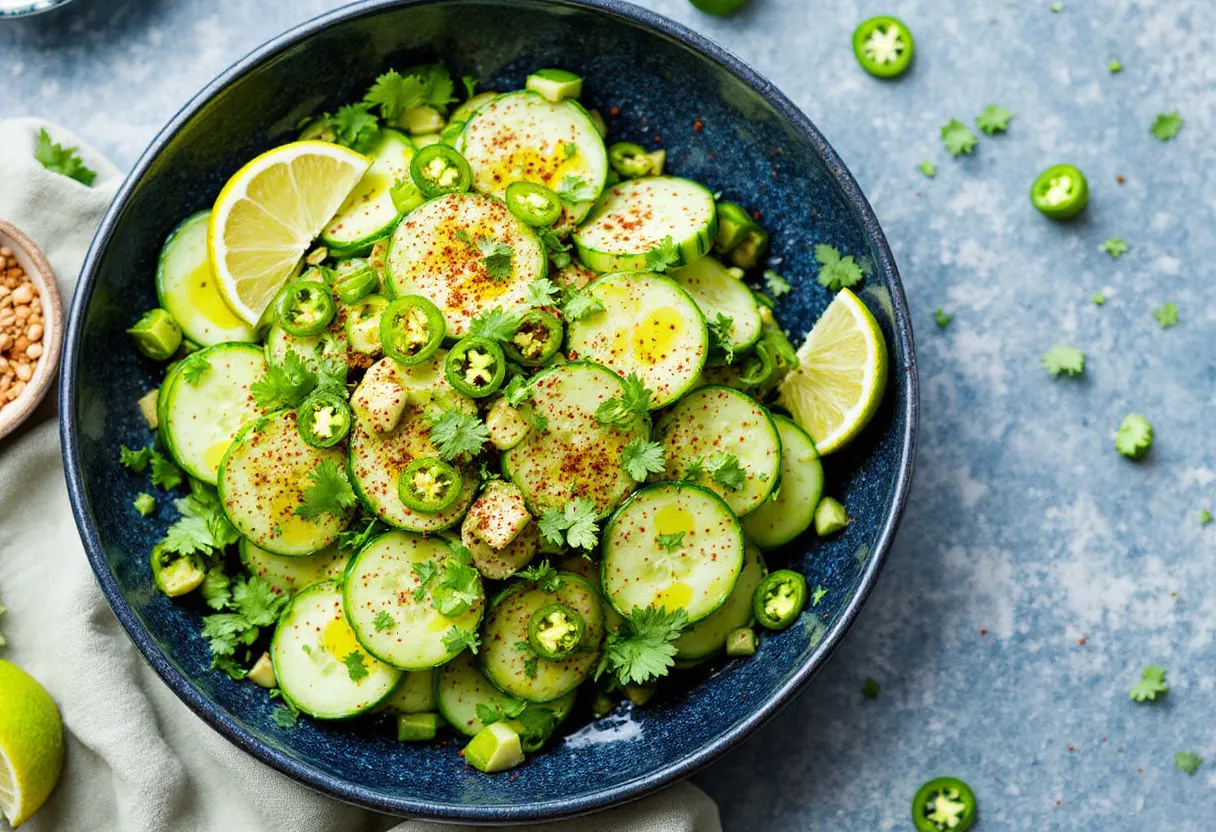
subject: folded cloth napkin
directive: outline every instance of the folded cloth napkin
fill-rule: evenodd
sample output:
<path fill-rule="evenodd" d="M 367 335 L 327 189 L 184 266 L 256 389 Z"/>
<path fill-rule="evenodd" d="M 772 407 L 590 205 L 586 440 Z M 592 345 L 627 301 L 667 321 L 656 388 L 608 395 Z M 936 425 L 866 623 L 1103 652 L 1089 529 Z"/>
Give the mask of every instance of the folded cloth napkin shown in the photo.
<path fill-rule="evenodd" d="M 67 754 L 62 779 L 49 801 L 24 828 L 39 832 L 54 830 L 214 832 L 392 830 L 396 832 L 433 832 L 440 825 L 395 819 L 358 810 L 314 793 L 246 755 L 208 727 L 181 703 L 142 660 L 107 606 L 85 558 L 70 510 L 62 471 L 55 399 L 53 393 L 26 425 L 0 444 L 0 598 L 9 610 L 0 622 L 10 646 L 1 653 L 40 680 L 59 704 L 67 732 Z M 65 301 L 71 297 L 87 246 L 122 177 L 115 167 L 70 131 L 32 119 L 0 120 L 0 216 L 26 233 L 41 247 L 55 271 Z M 617 830 L 635 832 L 721 832 L 716 805 L 693 784 L 680 784 L 642 801 L 584 819 L 535 827 L 550 832 Z M 78 147 L 85 164 L 99 174 L 91 188 L 43 169 L 33 156 L 39 130 L 45 128 L 58 144 Z"/>

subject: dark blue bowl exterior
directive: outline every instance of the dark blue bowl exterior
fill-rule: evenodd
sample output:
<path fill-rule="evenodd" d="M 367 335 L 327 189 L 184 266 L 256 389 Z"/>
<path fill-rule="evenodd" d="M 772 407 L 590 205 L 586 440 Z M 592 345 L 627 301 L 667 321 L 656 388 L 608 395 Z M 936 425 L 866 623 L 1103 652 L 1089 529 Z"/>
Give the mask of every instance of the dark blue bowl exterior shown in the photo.
<path fill-rule="evenodd" d="M 64 456 L 73 508 L 93 568 L 114 611 L 145 657 L 173 690 L 207 722 L 262 761 L 325 793 L 369 808 L 410 816 L 496 823 L 524 822 L 588 812 L 643 795 L 708 763 L 772 716 L 822 666 L 851 623 L 878 574 L 904 505 L 912 471 L 917 409 L 916 376 L 907 306 L 890 252 L 869 206 L 834 151 L 790 101 L 727 52 L 665 18 L 616 0 L 428 0 L 382 1 L 348 7 L 289 32 L 236 65 L 196 97 L 159 136 L 132 172 L 94 239 L 72 307 L 62 372 L 61 403 Z M 147 551 L 175 516 L 166 496 L 154 517 L 143 519 L 130 507 L 133 496 L 149 484 L 119 468 L 118 445 L 142 446 L 150 440 L 135 401 L 158 383 L 158 367 L 137 357 L 122 331 L 156 301 L 153 278 L 158 248 L 180 218 L 209 206 L 227 178 L 255 153 L 292 138 L 300 118 L 357 97 L 379 71 L 442 59 L 458 73 L 489 79 L 483 89 L 518 88 L 531 67 L 558 65 L 586 76 L 585 102 L 607 114 L 612 137 L 666 147 L 669 167 L 763 213 L 782 270 L 796 285 L 779 312 L 794 339 L 800 339 L 831 299 L 814 280 L 813 245 L 827 241 L 862 261 L 868 277 L 860 294 L 879 320 L 893 357 L 886 401 L 873 425 L 851 449 L 827 460 L 829 492 L 844 499 L 855 522 L 840 536 L 823 542 L 810 535 L 769 558 L 770 567 L 795 564 L 829 593 L 796 627 L 764 639 L 757 656 L 702 672 L 696 685 L 675 685 L 658 704 L 637 712 L 627 710 L 583 728 L 508 776 L 484 776 L 464 766 L 455 739 L 438 748 L 398 743 L 382 729 L 305 721 L 288 731 L 271 722 L 272 703 L 261 689 L 211 671 L 196 604 L 171 601 L 154 590 L 147 565 Z"/>

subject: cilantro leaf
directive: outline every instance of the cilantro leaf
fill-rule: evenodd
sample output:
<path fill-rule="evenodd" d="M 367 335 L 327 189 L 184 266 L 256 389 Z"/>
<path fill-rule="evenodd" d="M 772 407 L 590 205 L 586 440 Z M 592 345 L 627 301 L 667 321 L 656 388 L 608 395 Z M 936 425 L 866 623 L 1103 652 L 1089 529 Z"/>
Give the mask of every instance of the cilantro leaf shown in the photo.
<path fill-rule="evenodd" d="M 514 375 L 502 389 L 502 395 L 509 405 L 518 408 L 530 399 L 533 391 L 527 378 L 521 375 Z"/>
<path fill-rule="evenodd" d="M 356 528 L 356 524 L 338 534 L 337 545 L 339 549 L 357 552 L 373 538 L 388 528 L 375 517 L 364 518 L 364 527 Z"/>
<path fill-rule="evenodd" d="M 318 383 L 317 375 L 305 365 L 299 355 L 288 349 L 281 364 L 267 363 L 267 369 L 260 378 L 253 383 L 250 388 L 255 404 L 260 408 L 267 411 L 285 408 L 296 408 L 315 389 Z"/>
<path fill-rule="evenodd" d="M 986 106 L 976 118 L 976 126 L 984 133 L 989 136 L 1005 132 L 1013 115 L 1010 111 L 997 105 L 990 105 Z"/>
<path fill-rule="evenodd" d="M 665 470 L 666 462 L 665 448 L 659 443 L 648 441 L 641 437 L 635 437 L 622 449 L 621 466 L 631 478 L 638 482 L 644 482 L 650 473 L 660 473 Z"/>
<path fill-rule="evenodd" d="M 223 512 L 217 497 L 212 501 L 205 500 L 195 493 L 174 502 L 175 506 L 182 515 L 180 519 L 170 526 L 161 545 L 166 551 L 185 556 L 197 553 L 208 555 L 236 542 L 239 536 Z"/>
<path fill-rule="evenodd" d="M 395 619 L 385 610 L 380 610 L 375 616 L 372 622 L 376 632 L 382 632 L 393 628 L 396 624 Z"/>
<path fill-rule="evenodd" d="M 1176 137 L 1184 124 L 1184 120 L 1179 116 L 1178 111 L 1168 113 L 1158 114 L 1150 128 L 1152 135 L 1161 141 L 1168 141 Z"/>
<path fill-rule="evenodd" d="M 332 118 L 331 122 L 335 131 L 337 143 L 360 152 L 370 149 L 378 137 L 380 130 L 378 118 L 370 113 L 371 103 L 356 103 L 341 107 Z"/>
<path fill-rule="evenodd" d="M 543 539 L 555 546 L 567 546 L 574 548 L 593 549 L 598 541 L 595 506 L 589 499 L 581 497 L 561 509 L 551 508 L 545 509 L 538 521 L 538 527 Z"/>
<path fill-rule="evenodd" d="M 255 641 L 259 633 L 258 628 L 251 625 L 243 616 L 236 613 L 219 613 L 203 617 L 202 635 L 209 641 L 209 647 L 214 656 L 231 656 L 239 645 L 249 646 Z"/>
<path fill-rule="evenodd" d="M 688 462 L 680 481 L 685 482 L 696 482 L 704 472 L 704 463 L 702 457 L 696 457 Z"/>
<path fill-rule="evenodd" d="M 812 593 L 812 606 L 818 606 L 819 604 L 829 591 L 821 585 L 817 584 Z"/>
<path fill-rule="evenodd" d="M 532 656 L 525 659 L 524 665 L 525 673 L 529 678 L 535 678 L 538 672 L 538 657 Z"/>
<path fill-rule="evenodd" d="M 483 257 L 483 264 L 490 279 L 501 281 L 510 279 L 512 272 L 513 248 L 505 243 L 491 241 L 482 237 L 477 242 L 477 246 Z"/>
<path fill-rule="evenodd" d="M 570 265 L 572 258 L 569 253 L 571 245 L 563 242 L 552 228 L 539 229 L 538 236 L 551 261 L 556 268 L 563 269 Z"/>
<path fill-rule="evenodd" d="M 365 663 L 367 657 L 364 653 L 358 650 L 354 650 L 342 659 L 342 663 L 346 666 L 350 680 L 356 683 L 370 675 Z"/>
<path fill-rule="evenodd" d="M 524 310 L 513 309 L 509 312 L 504 311 L 502 307 L 495 306 L 476 315 L 470 323 L 468 334 L 471 337 L 483 337 L 503 343 L 509 342 L 515 335 L 522 321 Z"/>
<path fill-rule="evenodd" d="M 1154 316 L 1162 329 L 1167 329 L 1176 325 L 1178 321 L 1178 310 L 1176 305 L 1172 302 L 1168 302 L 1152 312 Z"/>
<path fill-rule="evenodd" d="M 326 513 L 339 517 L 356 504 L 356 498 L 346 473 L 331 459 L 324 459 L 308 474 L 313 484 L 303 489 L 303 500 L 301 505 L 295 508 L 294 514 L 308 520 L 314 520 Z"/>
<path fill-rule="evenodd" d="M 682 547 L 685 534 L 684 531 L 673 533 L 659 534 L 656 539 L 657 544 L 670 552 Z"/>
<path fill-rule="evenodd" d="M 746 484 L 746 474 L 740 465 L 735 455 L 723 452 L 717 452 L 704 461 L 704 467 L 714 482 L 729 490 L 738 490 Z"/>
<path fill-rule="evenodd" d="M 863 683 L 862 688 L 863 697 L 870 700 L 877 699 L 880 694 L 881 689 L 879 683 L 872 678 L 866 678 Z"/>
<path fill-rule="evenodd" d="M 520 570 L 515 574 L 519 578 L 537 583 L 541 588 L 551 592 L 561 588 L 562 580 L 557 570 L 553 568 L 548 558 L 536 566 L 531 566 Z"/>
<path fill-rule="evenodd" d="M 1099 291 L 1090 299 L 1094 305 L 1101 306 L 1105 304 L 1106 298 L 1103 291 Z"/>
<path fill-rule="evenodd" d="M 156 498 L 147 493 L 141 492 L 133 499 L 133 506 L 142 516 L 147 517 L 154 513 L 156 508 Z"/>
<path fill-rule="evenodd" d="M 1064 345 L 1056 345 L 1041 356 L 1042 363 L 1052 377 L 1057 377 L 1061 375 L 1076 376 L 1084 372 L 1086 358 L 1085 353 L 1072 347 Z"/>
<path fill-rule="evenodd" d="M 422 106 L 426 103 L 426 90 L 422 77 L 414 75 L 403 76 L 395 70 L 391 70 L 379 76 L 364 96 L 363 100 L 366 104 L 379 107 L 380 117 L 387 121 L 394 120 L 407 109 Z"/>
<path fill-rule="evenodd" d="M 461 457 L 469 457 L 477 455 L 489 440 L 489 432 L 486 426 L 477 416 L 454 410 L 450 410 L 433 420 L 429 438 L 437 445 L 441 457 L 448 462 Z"/>
<path fill-rule="evenodd" d="M 453 626 L 448 630 L 443 639 L 443 645 L 448 652 L 455 653 L 467 648 L 472 654 L 477 654 L 481 643 L 478 634 L 474 631 L 468 630 Z"/>
<path fill-rule="evenodd" d="M 298 715 L 285 705 L 278 705 L 272 710 L 271 717 L 272 721 L 279 727 L 288 729 L 296 727 L 298 723 Z"/>
<path fill-rule="evenodd" d="M 212 609 L 218 611 L 224 610 L 232 600 L 231 585 L 231 580 L 219 567 L 213 567 L 207 571 L 200 590 L 205 603 Z"/>
<path fill-rule="evenodd" d="M 576 155 L 578 151 L 578 145 L 574 142 L 567 142 L 563 144 L 562 149 L 564 156 L 568 159 Z"/>
<path fill-rule="evenodd" d="M 1113 74 L 1122 71 L 1123 66 L 1119 60 L 1112 60 L 1108 66 L 1109 72 Z"/>
<path fill-rule="evenodd" d="M 485 725 L 489 725 L 502 720 L 513 719 L 520 716 L 527 707 L 527 702 L 513 698 L 496 699 L 488 703 L 477 703 L 475 709 L 477 719 Z"/>
<path fill-rule="evenodd" d="M 131 449 L 124 445 L 120 445 L 120 464 L 135 473 L 142 473 L 146 471 L 153 457 L 157 453 L 152 447 L 147 447 L 136 450 Z"/>
<path fill-rule="evenodd" d="M 1129 698 L 1135 702 L 1155 701 L 1158 696 L 1168 693 L 1169 687 L 1165 680 L 1166 671 L 1163 667 L 1156 665 L 1149 665 L 1143 669 L 1141 680 L 1129 691 Z"/>
<path fill-rule="evenodd" d="M 539 278 L 529 282 L 525 289 L 525 303 L 534 307 L 545 307 L 554 305 L 562 290 L 550 278 Z"/>
<path fill-rule="evenodd" d="M 934 163 L 929 159 L 924 160 L 917 166 L 920 171 L 925 177 L 931 179 L 935 177 L 937 169 Z"/>
<path fill-rule="evenodd" d="M 1206 526 L 1212 522 L 1213 516 L 1211 512 L 1207 509 L 1204 509 L 1200 511 L 1199 520 L 1201 527 Z"/>
<path fill-rule="evenodd" d="M 273 625 L 290 600 L 286 594 L 277 594 L 268 581 L 256 574 L 247 578 L 238 576 L 231 584 L 231 607 L 253 626 L 259 627 Z"/>
<path fill-rule="evenodd" d="M 574 291 L 568 293 L 562 305 L 562 316 L 569 324 L 585 319 L 591 315 L 604 310 L 604 305 L 599 299 L 588 293 Z"/>
<path fill-rule="evenodd" d="M 450 559 L 444 564 L 437 579 L 435 588 L 432 592 L 433 605 L 442 615 L 450 617 L 462 614 L 482 595 L 482 588 L 478 571 L 472 566 L 455 559 Z"/>
<path fill-rule="evenodd" d="M 666 674 L 673 665 L 676 648 L 673 643 L 688 625 L 688 616 L 682 607 L 668 613 L 665 607 L 635 608 L 618 629 L 608 634 L 601 659 L 595 675 L 597 679 L 607 671 L 620 684 L 645 684 Z"/>
<path fill-rule="evenodd" d="M 1129 246 L 1122 238 L 1112 237 L 1103 242 L 1102 249 L 1116 259 L 1129 251 Z"/>
<path fill-rule="evenodd" d="M 851 255 L 843 257 L 835 247 L 827 244 L 820 244 L 815 246 L 814 253 L 815 258 L 821 267 L 817 278 L 819 283 L 830 290 L 837 291 L 845 287 L 850 287 L 861 281 L 863 276 L 860 266 L 856 263 Z"/>
<path fill-rule="evenodd" d="M 183 481 L 184 475 L 181 469 L 172 461 L 159 453 L 153 452 L 151 459 L 151 474 L 150 478 L 153 484 L 166 490 L 176 489 Z"/>
<path fill-rule="evenodd" d="M 734 363 L 734 347 L 730 337 L 734 324 L 733 318 L 718 312 L 712 321 L 707 321 L 710 347 L 712 351 L 723 356 L 726 364 Z"/>
<path fill-rule="evenodd" d="M 479 82 L 474 76 L 466 75 L 461 78 L 466 96 L 466 100 L 473 98 L 475 96 L 477 87 Z"/>
<path fill-rule="evenodd" d="M 558 185 L 556 192 L 563 202 L 580 202 L 589 201 L 595 197 L 594 188 L 590 183 L 580 177 L 574 176 L 565 176 Z"/>
<path fill-rule="evenodd" d="M 1129 459 L 1136 460 L 1142 459 L 1148 452 L 1153 440 L 1153 431 L 1151 423 L 1144 417 L 1138 414 L 1129 414 L 1123 420 L 1116 434 L 1115 446 L 1118 452 Z"/>
<path fill-rule="evenodd" d="M 1193 775 L 1203 762 L 1203 757 L 1193 752 L 1188 751 L 1175 753 L 1175 765 L 1178 770 L 1189 775 Z"/>
<path fill-rule="evenodd" d="M 598 423 L 623 428 L 631 427 L 638 417 L 644 417 L 648 414 L 653 394 L 645 385 L 644 381 L 635 373 L 631 373 L 624 381 L 624 389 L 621 395 L 609 398 L 599 405 L 595 413 L 595 418 Z"/>
<path fill-rule="evenodd" d="M 79 156 L 77 147 L 65 147 L 52 141 L 51 137 L 45 129 L 40 129 L 33 157 L 47 170 L 67 177 L 91 188 L 97 174 L 87 167 Z"/>
<path fill-rule="evenodd" d="M 954 313 L 947 313 L 940 307 L 935 310 L 934 317 L 935 322 L 939 329 L 946 329 L 952 321 L 954 317 Z"/>
<path fill-rule="evenodd" d="M 680 257 L 679 248 L 675 245 L 671 235 L 667 235 L 653 248 L 644 254 L 648 270 L 659 273 L 664 273 L 670 268 L 679 264 Z"/>
<path fill-rule="evenodd" d="M 940 134 L 947 150 L 953 157 L 973 153 L 979 138 L 964 124 L 956 119 L 953 119 L 941 128 Z"/>
<path fill-rule="evenodd" d="M 775 298 L 779 298 L 789 293 L 792 288 L 789 282 L 781 275 L 773 270 L 769 269 L 764 271 L 763 276 L 767 289 L 770 295 Z"/>
<path fill-rule="evenodd" d="M 180 371 L 185 381 L 192 386 L 196 386 L 206 372 L 211 369 L 211 365 L 205 357 L 198 353 L 193 353 L 183 360 Z"/>

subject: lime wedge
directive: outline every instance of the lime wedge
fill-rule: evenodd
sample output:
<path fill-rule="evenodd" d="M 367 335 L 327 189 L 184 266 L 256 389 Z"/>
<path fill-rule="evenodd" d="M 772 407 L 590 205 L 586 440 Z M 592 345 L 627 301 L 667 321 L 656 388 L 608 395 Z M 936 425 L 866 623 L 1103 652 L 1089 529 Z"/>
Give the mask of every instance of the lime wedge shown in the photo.
<path fill-rule="evenodd" d="M 59 779 L 64 755 L 63 725 L 56 706 L 44 688 L 23 670 L 9 662 L 0 659 L 0 810 L 14 829 L 20 826 L 46 801 Z"/>

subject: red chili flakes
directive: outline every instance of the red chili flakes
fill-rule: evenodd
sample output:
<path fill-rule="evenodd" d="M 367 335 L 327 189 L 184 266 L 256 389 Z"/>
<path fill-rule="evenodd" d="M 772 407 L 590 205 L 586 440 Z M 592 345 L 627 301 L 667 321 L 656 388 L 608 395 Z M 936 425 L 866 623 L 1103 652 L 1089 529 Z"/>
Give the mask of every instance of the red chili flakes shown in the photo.
<path fill-rule="evenodd" d="M 1121 175 L 1117 175 L 1116 178 L 1116 182 L 1121 185 L 1125 183 L 1125 178 Z"/>
<path fill-rule="evenodd" d="M 988 633 L 988 629 L 986 628 L 980 628 L 979 632 L 981 636 L 986 636 Z"/>
<path fill-rule="evenodd" d="M 1078 639 L 1078 644 L 1084 646 L 1087 642 L 1087 637 L 1083 636 Z"/>
<path fill-rule="evenodd" d="M 700 133 L 702 132 L 704 124 L 701 119 L 698 119 L 693 122 L 693 128 L 695 132 Z"/>
<path fill-rule="evenodd" d="M 663 140 L 661 135 L 657 134 L 653 137 L 654 144 L 661 144 Z"/>
<path fill-rule="evenodd" d="M 757 221 L 762 221 L 764 217 L 763 213 L 758 210 L 753 212 L 752 218 Z"/>
<path fill-rule="evenodd" d="M 609 114 L 614 117 L 619 116 L 621 112 L 620 107 L 614 106 L 609 109 Z"/>

